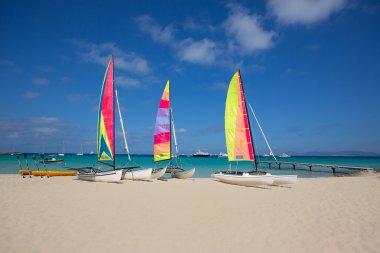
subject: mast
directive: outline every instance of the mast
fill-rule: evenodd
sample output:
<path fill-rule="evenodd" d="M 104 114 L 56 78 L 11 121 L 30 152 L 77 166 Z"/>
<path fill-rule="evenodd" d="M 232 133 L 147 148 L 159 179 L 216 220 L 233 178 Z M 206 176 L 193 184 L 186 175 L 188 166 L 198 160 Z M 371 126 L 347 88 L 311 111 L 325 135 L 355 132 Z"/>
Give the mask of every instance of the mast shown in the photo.
<path fill-rule="evenodd" d="M 169 155 L 170 157 L 170 165 L 172 165 L 172 142 L 170 136 L 171 138 L 172 126 L 172 113 L 171 100 L 170 83 L 170 79 L 168 80 L 169 86 L 169 120 L 170 128 L 169 126 L 170 132 L 169 138 L 170 140 L 170 151 L 169 149 L 170 155 Z M 176 134 L 173 131 L 174 135 Z"/>
<path fill-rule="evenodd" d="M 241 74 L 239 68 L 239 73 L 241 85 L 244 99 L 244 103 L 247 115 L 248 124 L 250 133 L 250 137 L 253 151 L 254 160 L 254 164 L 256 172 L 258 171 L 256 156 L 254 145 L 253 139 L 252 137 L 252 133 L 250 121 L 247 107 L 245 94 L 243 82 Z"/>
<path fill-rule="evenodd" d="M 170 113 L 172 114 L 170 114 L 172 118 L 171 117 L 171 121 L 173 132 L 174 142 L 176 155 L 177 157 L 179 152 L 178 149 L 178 145 L 177 143 L 175 130 L 174 119 L 172 112 L 172 108 L 170 108 Z"/>
<path fill-rule="evenodd" d="M 118 94 L 117 89 L 115 89 L 116 99 L 117 104 L 118 108 L 118 112 L 121 126 L 123 135 L 124 143 L 124 148 L 127 153 L 128 157 L 128 160 L 131 161 L 129 150 L 127 143 L 126 136 L 124 128 L 123 120 L 122 118 L 120 106 L 118 98 Z"/>

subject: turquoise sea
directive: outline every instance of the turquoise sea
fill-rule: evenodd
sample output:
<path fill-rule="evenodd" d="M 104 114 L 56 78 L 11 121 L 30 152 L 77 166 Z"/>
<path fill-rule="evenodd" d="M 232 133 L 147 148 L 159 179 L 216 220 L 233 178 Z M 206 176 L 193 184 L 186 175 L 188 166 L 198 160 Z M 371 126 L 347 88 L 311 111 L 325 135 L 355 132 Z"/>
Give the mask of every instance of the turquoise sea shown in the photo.
<path fill-rule="evenodd" d="M 278 161 L 336 165 L 340 165 L 375 168 L 380 169 L 380 157 L 326 157 L 296 156 L 287 158 L 279 158 Z M 182 165 L 185 169 L 196 168 L 194 178 L 208 178 L 212 172 L 227 170 L 229 167 L 227 157 L 181 157 Z M 46 169 L 51 170 L 67 170 L 67 167 L 95 166 L 105 170 L 110 168 L 97 162 L 97 155 L 87 155 L 79 156 L 72 154 L 65 154 L 65 156 L 55 156 L 56 159 L 64 159 L 64 163 L 60 164 L 46 164 Z M 273 170 L 268 170 L 267 164 L 262 164 L 259 169 L 271 172 L 273 174 L 296 174 L 300 177 L 326 177 L 333 176 L 330 168 L 313 167 L 311 173 L 308 167 L 300 166 L 293 170 L 292 166 L 288 166 L 282 165 L 280 171 L 276 165 L 272 165 Z M 17 174 L 20 168 L 16 155 L 0 155 L 0 174 Z M 134 165 L 139 165 L 144 168 L 154 167 L 153 156 L 149 155 L 132 155 L 131 157 Z M 36 162 L 32 158 L 32 154 L 28 154 L 27 162 L 22 155 L 20 158 L 22 169 L 26 169 L 26 161 L 31 170 L 40 169 L 44 169 L 44 165 L 38 162 L 40 157 L 36 154 Z M 127 155 L 117 155 L 116 165 L 119 166 L 129 165 Z M 252 163 L 248 162 L 239 162 L 239 170 L 248 171 L 252 168 Z M 273 158 L 265 157 L 257 157 L 258 161 L 274 161 Z M 354 171 L 340 169 L 337 172 L 345 173 Z M 232 169 L 236 169 L 236 164 L 232 164 Z M 166 166 L 165 161 L 160 166 Z M 44 157 L 49 157 L 46 153 Z"/>

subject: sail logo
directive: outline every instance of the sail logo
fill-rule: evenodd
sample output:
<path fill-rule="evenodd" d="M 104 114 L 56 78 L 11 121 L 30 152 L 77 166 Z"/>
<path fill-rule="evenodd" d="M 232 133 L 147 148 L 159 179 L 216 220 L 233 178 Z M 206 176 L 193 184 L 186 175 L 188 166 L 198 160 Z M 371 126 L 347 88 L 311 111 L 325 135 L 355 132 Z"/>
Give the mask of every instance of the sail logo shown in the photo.
<path fill-rule="evenodd" d="M 242 155 L 236 155 L 235 158 L 238 159 L 243 159 L 245 157 Z"/>
<path fill-rule="evenodd" d="M 102 134 L 101 139 L 99 151 L 100 156 L 100 160 L 113 160 L 110 148 L 107 144 L 105 140 L 103 135 Z"/>

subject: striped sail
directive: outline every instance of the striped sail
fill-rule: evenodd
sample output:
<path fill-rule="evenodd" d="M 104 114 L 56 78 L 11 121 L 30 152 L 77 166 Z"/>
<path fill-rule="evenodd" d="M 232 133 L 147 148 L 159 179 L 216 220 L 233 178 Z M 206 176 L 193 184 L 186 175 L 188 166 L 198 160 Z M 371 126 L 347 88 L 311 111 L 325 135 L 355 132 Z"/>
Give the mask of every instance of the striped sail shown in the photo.
<path fill-rule="evenodd" d="M 170 115 L 170 81 L 168 80 L 161 98 L 157 114 L 154 132 L 154 161 L 157 162 L 171 159 L 171 125 L 170 120 L 171 122 Z"/>
<path fill-rule="evenodd" d="M 114 60 L 112 55 L 110 60 L 105 73 L 103 82 L 102 87 L 100 99 L 98 119 L 97 137 L 98 159 L 100 161 L 114 161 L 114 126 L 115 122 L 114 111 L 114 99 L 115 95 L 114 78 Z"/>
<path fill-rule="evenodd" d="M 255 159 L 253 146 L 245 99 L 244 93 L 243 86 L 241 79 L 240 70 L 234 74 L 234 75 L 229 85 L 226 102 L 225 113 L 225 125 L 226 143 L 229 161 L 254 161 Z"/>

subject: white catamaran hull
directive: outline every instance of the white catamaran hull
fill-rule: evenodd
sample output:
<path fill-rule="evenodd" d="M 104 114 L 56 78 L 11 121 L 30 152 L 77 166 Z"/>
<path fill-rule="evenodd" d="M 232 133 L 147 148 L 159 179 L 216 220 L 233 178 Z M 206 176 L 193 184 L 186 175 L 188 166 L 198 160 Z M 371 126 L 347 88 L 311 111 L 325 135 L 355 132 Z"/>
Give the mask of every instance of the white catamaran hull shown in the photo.
<path fill-rule="evenodd" d="M 273 175 L 274 179 L 273 185 L 282 185 L 291 184 L 295 184 L 297 180 L 297 175 Z"/>
<path fill-rule="evenodd" d="M 165 174 L 167 168 L 166 167 L 164 168 L 158 169 L 153 172 L 152 171 L 151 179 L 157 179 L 161 177 Z"/>
<path fill-rule="evenodd" d="M 251 175 L 248 173 L 244 173 L 241 175 L 228 174 L 220 173 L 215 173 L 210 175 L 213 177 L 224 183 L 239 185 L 244 186 L 256 186 L 271 185 L 273 184 L 274 178 L 271 174 L 257 175 Z"/>
<path fill-rule="evenodd" d="M 173 179 L 174 178 L 183 179 L 191 178 L 194 174 L 195 172 L 195 168 L 192 169 L 187 171 L 185 171 L 177 172 L 172 174 Z"/>
<path fill-rule="evenodd" d="M 152 168 L 150 168 L 146 169 L 133 171 L 123 171 L 121 179 L 124 180 L 124 179 L 135 180 L 147 180 L 151 179 L 152 173 Z"/>
<path fill-rule="evenodd" d="M 122 174 L 122 171 L 120 170 L 113 170 L 111 171 L 99 172 L 79 173 L 77 174 L 77 178 L 80 180 L 102 182 L 120 182 Z"/>

